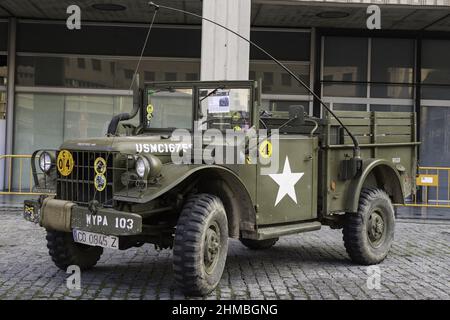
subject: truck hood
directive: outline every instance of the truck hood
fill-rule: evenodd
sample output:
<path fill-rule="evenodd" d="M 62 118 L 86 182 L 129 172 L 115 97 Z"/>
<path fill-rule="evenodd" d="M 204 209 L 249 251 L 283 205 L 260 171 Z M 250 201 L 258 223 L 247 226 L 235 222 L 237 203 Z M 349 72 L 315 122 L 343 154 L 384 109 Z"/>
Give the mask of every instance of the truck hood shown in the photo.
<path fill-rule="evenodd" d="M 159 135 L 144 135 L 140 136 L 114 137 L 106 137 L 86 139 L 69 140 L 64 142 L 59 149 L 76 150 L 101 151 L 114 152 L 118 152 L 126 154 L 132 154 L 147 153 L 164 155 L 168 155 L 173 152 L 186 151 L 188 150 L 193 146 L 189 143 L 173 141 L 169 136 L 169 138 Z"/>

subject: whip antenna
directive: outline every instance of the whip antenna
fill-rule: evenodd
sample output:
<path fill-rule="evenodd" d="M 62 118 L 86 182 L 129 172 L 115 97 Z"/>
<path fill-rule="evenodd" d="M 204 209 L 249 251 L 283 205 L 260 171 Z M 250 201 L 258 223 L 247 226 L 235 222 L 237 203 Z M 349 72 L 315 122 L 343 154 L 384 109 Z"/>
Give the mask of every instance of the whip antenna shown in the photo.
<path fill-rule="evenodd" d="M 235 31 L 219 23 L 195 13 L 180 9 L 162 5 L 155 4 L 154 2 L 148 2 L 149 5 L 155 8 L 155 12 L 160 9 L 165 9 L 181 13 L 195 17 L 209 22 L 224 29 L 225 30 L 237 36 L 262 52 L 284 70 L 291 76 L 302 86 L 324 107 L 336 120 L 339 124 L 347 133 L 351 139 L 353 143 L 354 147 L 353 149 L 355 158 L 360 158 L 360 150 L 359 143 L 357 139 L 340 119 L 321 99 L 316 93 L 295 74 L 286 66 L 281 62 L 274 57 L 268 52 L 264 49 L 255 43 L 241 35 Z"/>

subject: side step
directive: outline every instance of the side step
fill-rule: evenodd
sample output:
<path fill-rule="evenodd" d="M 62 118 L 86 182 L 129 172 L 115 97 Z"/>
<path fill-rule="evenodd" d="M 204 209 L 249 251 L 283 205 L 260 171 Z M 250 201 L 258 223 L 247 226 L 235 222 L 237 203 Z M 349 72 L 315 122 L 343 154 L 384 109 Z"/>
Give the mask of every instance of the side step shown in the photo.
<path fill-rule="evenodd" d="M 281 236 L 299 233 L 317 230 L 321 229 L 321 223 L 317 221 L 307 222 L 280 226 L 260 227 L 258 229 L 258 240 L 261 240 L 275 238 Z"/>

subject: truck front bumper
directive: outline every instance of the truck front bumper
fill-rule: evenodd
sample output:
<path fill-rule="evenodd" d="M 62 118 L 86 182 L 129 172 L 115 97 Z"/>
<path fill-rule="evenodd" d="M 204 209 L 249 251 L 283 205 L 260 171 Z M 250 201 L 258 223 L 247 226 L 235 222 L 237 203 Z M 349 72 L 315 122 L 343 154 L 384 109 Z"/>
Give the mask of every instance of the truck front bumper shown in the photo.
<path fill-rule="evenodd" d="M 27 199 L 24 203 L 24 211 L 23 213 L 25 220 L 40 224 L 44 228 L 57 231 L 70 232 L 74 229 L 107 235 L 124 236 L 142 234 L 142 217 L 137 214 L 106 208 L 99 208 L 95 214 L 90 212 L 87 207 L 80 206 L 72 202 L 55 199 L 48 197 L 41 202 Z"/>

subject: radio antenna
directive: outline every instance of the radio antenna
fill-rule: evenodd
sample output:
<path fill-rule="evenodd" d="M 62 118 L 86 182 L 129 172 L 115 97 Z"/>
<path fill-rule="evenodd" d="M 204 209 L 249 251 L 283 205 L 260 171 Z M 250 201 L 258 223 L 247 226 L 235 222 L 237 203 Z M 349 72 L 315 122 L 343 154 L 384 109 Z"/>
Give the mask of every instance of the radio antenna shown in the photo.
<path fill-rule="evenodd" d="M 347 133 L 351 139 L 353 143 L 354 147 L 353 148 L 354 158 L 361 158 L 359 143 L 355 136 L 351 132 L 347 127 L 341 120 L 322 100 L 316 93 L 293 72 L 285 65 L 274 57 L 268 52 L 264 49 L 252 41 L 246 38 L 235 31 L 219 23 L 195 13 L 180 9 L 162 5 L 155 4 L 154 2 L 149 2 L 149 5 L 155 8 L 156 11 L 160 9 L 160 8 L 177 12 L 192 16 L 209 22 L 224 29 L 225 30 L 235 35 L 248 43 L 260 51 L 268 57 L 284 70 L 291 76 L 302 86 L 324 107 L 336 120 L 339 124 Z"/>

